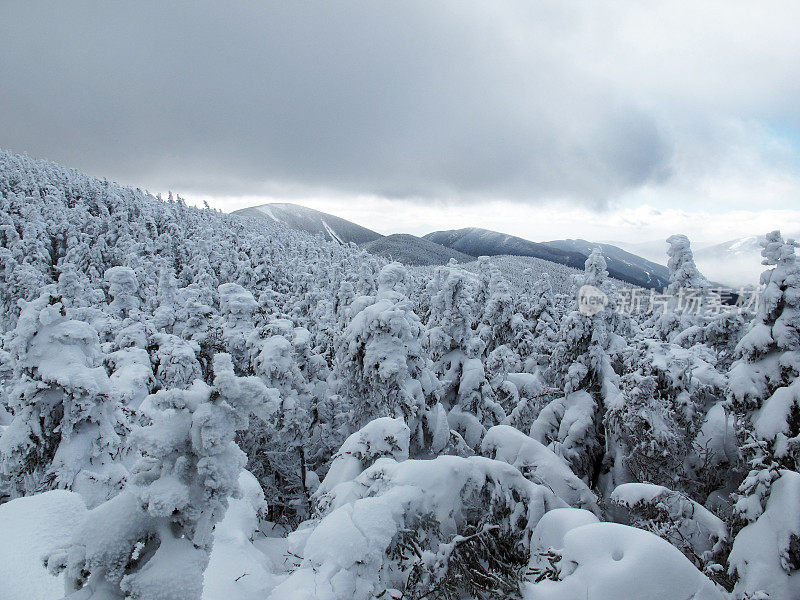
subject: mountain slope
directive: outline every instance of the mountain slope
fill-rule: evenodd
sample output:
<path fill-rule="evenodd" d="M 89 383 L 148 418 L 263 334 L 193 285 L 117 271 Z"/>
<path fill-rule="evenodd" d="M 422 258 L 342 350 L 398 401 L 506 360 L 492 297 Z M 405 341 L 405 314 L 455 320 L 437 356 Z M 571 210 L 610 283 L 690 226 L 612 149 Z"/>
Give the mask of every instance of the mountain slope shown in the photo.
<path fill-rule="evenodd" d="M 614 240 L 605 240 L 602 243 L 614 246 L 632 254 L 646 259 L 657 264 L 665 264 L 668 259 L 666 252 L 668 247 L 665 239 L 656 239 L 651 241 L 641 242 L 629 242 Z"/>
<path fill-rule="evenodd" d="M 474 257 L 445 246 L 435 243 L 429 240 L 408 234 L 392 234 L 364 244 L 362 248 L 368 252 L 401 262 L 408 265 L 422 266 L 446 264 L 452 258 L 461 263 L 473 261 Z"/>
<path fill-rule="evenodd" d="M 363 244 L 381 238 L 381 234 L 336 216 L 309 208 L 289 203 L 272 203 L 238 210 L 231 213 L 240 217 L 248 218 L 267 219 L 284 224 L 293 229 L 304 231 L 313 235 L 320 234 L 327 239 L 342 244 L 350 243 Z"/>
<path fill-rule="evenodd" d="M 507 255 L 533 257 L 568 266 L 582 270 L 586 259 L 594 246 L 600 246 L 606 258 L 610 276 L 637 286 L 660 289 L 668 284 L 668 270 L 662 266 L 607 244 L 595 244 L 582 240 L 559 240 L 551 242 L 539 243 L 503 233 L 477 228 L 467 228 L 459 230 L 439 231 L 427 234 L 424 238 L 474 256 L 484 255 L 488 256 Z"/>
<path fill-rule="evenodd" d="M 479 228 L 466 228 L 458 230 L 436 231 L 422 237 L 427 240 L 459 251 L 475 257 L 480 256 L 512 255 L 519 256 L 530 256 L 577 268 L 582 268 L 586 257 L 579 253 L 561 250 L 514 236 Z"/>
<path fill-rule="evenodd" d="M 569 251 L 574 251 L 588 256 L 594 247 L 600 247 L 606 260 L 609 274 L 613 277 L 644 287 L 661 289 L 669 285 L 669 272 L 666 267 L 631 253 L 611 244 L 595 243 L 580 239 L 567 239 L 545 242 L 545 245 Z"/>

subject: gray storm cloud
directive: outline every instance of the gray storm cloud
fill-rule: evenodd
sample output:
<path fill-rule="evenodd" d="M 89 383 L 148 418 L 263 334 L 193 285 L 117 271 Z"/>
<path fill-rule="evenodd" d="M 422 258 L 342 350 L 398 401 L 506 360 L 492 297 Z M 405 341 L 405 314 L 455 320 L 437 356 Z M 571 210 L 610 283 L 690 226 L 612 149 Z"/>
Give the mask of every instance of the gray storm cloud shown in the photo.
<path fill-rule="evenodd" d="M 596 25 L 562 3 L 372 2 L 144 3 L 9 3 L 0 8 L 0 146 L 47 157 L 125 182 L 209 194 L 302 194 L 313 191 L 469 202 L 487 197 L 533 202 L 546 198 L 569 198 L 597 206 L 625 190 L 658 183 L 675 176 L 676 122 L 696 108 L 651 84 L 655 76 L 625 53 L 637 40 L 611 44 L 603 32 L 614 29 L 600 11 Z M 699 91 L 713 102 L 715 89 Z"/>

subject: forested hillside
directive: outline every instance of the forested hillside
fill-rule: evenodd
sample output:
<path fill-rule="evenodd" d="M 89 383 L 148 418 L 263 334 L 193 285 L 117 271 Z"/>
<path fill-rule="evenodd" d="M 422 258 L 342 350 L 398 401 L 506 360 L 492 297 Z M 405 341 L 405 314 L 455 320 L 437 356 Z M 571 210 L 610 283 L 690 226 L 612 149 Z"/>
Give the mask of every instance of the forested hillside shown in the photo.
<path fill-rule="evenodd" d="M 264 219 L 244 219 L 92 178 L 53 163 L 0 151 L 0 598 L 183 600 L 328 600 L 492 598 L 626 600 L 716 599 L 793 600 L 800 597 L 800 277 L 795 243 L 772 231 L 763 238 L 763 290 L 736 306 L 721 306 L 694 262 L 687 237 L 675 234 L 665 243 L 671 282 L 656 310 L 630 310 L 624 285 L 609 279 L 604 256 L 596 249 L 570 282 L 567 266 L 547 275 L 541 262 L 482 258 L 474 264 L 413 268 Z M 589 310 L 577 301 L 587 288 L 603 301 Z"/>

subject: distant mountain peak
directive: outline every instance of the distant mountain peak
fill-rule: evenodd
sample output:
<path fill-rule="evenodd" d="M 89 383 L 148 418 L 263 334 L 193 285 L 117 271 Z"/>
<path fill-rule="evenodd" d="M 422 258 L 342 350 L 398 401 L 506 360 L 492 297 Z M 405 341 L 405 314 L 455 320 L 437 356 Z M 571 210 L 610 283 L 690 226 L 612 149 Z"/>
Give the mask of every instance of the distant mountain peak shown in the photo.
<path fill-rule="evenodd" d="M 307 207 L 290 203 L 271 203 L 234 211 L 233 214 L 243 218 L 251 218 L 268 219 L 285 224 L 289 228 L 307 232 L 313 235 L 321 235 L 327 239 L 342 244 L 352 243 L 363 244 L 379 239 L 382 235 L 362 226 L 333 215 Z"/>

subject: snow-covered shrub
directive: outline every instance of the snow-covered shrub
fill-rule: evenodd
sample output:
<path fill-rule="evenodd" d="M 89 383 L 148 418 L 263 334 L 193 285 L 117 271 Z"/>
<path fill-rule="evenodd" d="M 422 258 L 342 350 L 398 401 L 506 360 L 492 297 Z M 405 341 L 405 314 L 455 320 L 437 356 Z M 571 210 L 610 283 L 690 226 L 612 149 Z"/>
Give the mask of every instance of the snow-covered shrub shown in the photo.
<path fill-rule="evenodd" d="M 513 465 L 528 479 L 535 483 L 547 486 L 560 498 L 572 507 L 586 509 L 598 515 L 600 511 L 596 496 L 581 479 L 572 472 L 564 459 L 536 440 L 509 426 L 503 425 L 491 428 L 486 434 L 481 445 L 481 451 L 484 456 Z"/>
<path fill-rule="evenodd" d="M 550 490 L 527 480 L 511 465 L 481 457 L 441 456 L 432 460 L 409 460 L 398 462 L 390 458 L 380 458 L 349 485 L 336 487 L 321 500 L 327 511 L 312 528 L 302 551 L 303 559 L 298 569 L 272 593 L 270 600 L 328 599 L 359 600 L 383 596 L 421 598 L 436 594 L 447 597 L 493 597 L 518 594 L 519 571 L 527 562 L 531 534 L 537 522 L 547 510 L 566 506 Z"/>
<path fill-rule="evenodd" d="M 625 523 L 651 532 L 665 539 L 677 548 L 700 569 L 706 571 L 713 580 L 722 580 L 725 570 L 719 563 L 728 541 L 728 531 L 724 522 L 703 506 L 680 493 L 658 485 L 643 483 L 628 483 L 617 487 L 609 499 L 617 507 L 619 516 Z"/>
<path fill-rule="evenodd" d="M 408 460 L 410 443 L 410 430 L 403 420 L 389 417 L 381 417 L 370 422 L 347 438 L 333 458 L 329 471 L 314 495 L 319 498 L 333 490 L 337 485 L 350 483 L 366 469 L 382 457 L 390 457 L 397 461 Z"/>
<path fill-rule="evenodd" d="M 597 462 L 601 449 L 598 437 L 595 415 L 597 409 L 596 402 L 587 391 L 575 391 L 563 397 L 556 398 L 543 408 L 531 426 L 530 437 L 541 443 L 566 460 L 571 469 L 585 479 L 586 475 L 598 470 Z"/>

